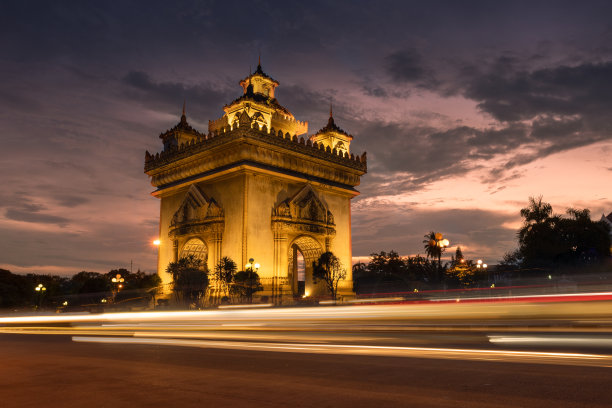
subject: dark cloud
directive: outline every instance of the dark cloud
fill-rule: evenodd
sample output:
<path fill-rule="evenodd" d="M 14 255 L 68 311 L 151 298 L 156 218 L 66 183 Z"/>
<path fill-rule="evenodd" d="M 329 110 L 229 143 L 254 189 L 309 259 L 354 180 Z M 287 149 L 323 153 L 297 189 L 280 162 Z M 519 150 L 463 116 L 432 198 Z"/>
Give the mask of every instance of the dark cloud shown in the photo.
<path fill-rule="evenodd" d="M 366 189 L 377 186 L 367 194 L 382 194 L 394 191 L 409 191 L 419 189 L 428 183 L 450 177 L 458 177 L 478 167 L 481 160 L 489 160 L 499 155 L 508 153 L 510 149 L 516 148 L 531 140 L 528 128 L 518 124 L 500 129 L 479 129 L 463 126 L 441 131 L 434 128 L 408 126 L 402 123 L 383 123 L 377 122 L 363 122 L 356 126 L 360 130 L 360 134 L 367 135 L 367 139 L 360 140 L 360 145 L 366 147 L 372 172 L 368 177 L 373 177 Z"/>
<path fill-rule="evenodd" d="M 424 68 L 421 55 L 414 49 L 405 49 L 407 50 L 398 51 L 388 55 L 385 59 L 385 69 L 392 79 L 399 82 L 416 82 L 422 80 L 426 75 L 428 71 Z"/>
<path fill-rule="evenodd" d="M 482 75 L 476 75 L 466 84 L 463 94 L 468 98 L 479 102 L 479 108 L 500 121 L 508 122 L 531 119 L 539 115 L 560 115 L 565 116 L 580 115 L 588 118 L 608 113 L 612 107 L 612 61 L 602 63 L 584 63 L 574 66 L 559 66 L 531 71 L 504 71 L 493 68 Z"/>
<path fill-rule="evenodd" d="M 373 86 L 368 83 L 366 83 L 362 85 L 362 89 L 366 95 L 377 97 L 387 97 L 389 96 L 389 92 L 384 88 L 380 86 Z"/>
<path fill-rule="evenodd" d="M 175 110 L 180 107 L 183 101 L 187 101 L 190 115 L 192 111 L 198 119 L 206 120 L 220 116 L 220 101 L 229 102 L 237 96 L 238 89 L 232 90 L 207 83 L 188 85 L 180 82 L 162 81 L 154 81 L 147 73 L 140 71 L 130 71 L 121 81 L 127 86 L 125 94 L 129 97 L 138 100 L 149 107 L 162 108 L 166 110 Z"/>
<path fill-rule="evenodd" d="M 82 196 L 70 195 L 58 195 L 54 197 L 58 204 L 64 207 L 73 208 L 86 203 L 90 202 L 90 199 Z"/>
<path fill-rule="evenodd" d="M 30 206 L 26 206 L 22 209 L 8 208 L 5 213 L 5 217 L 12 220 L 32 223 L 55 224 L 61 226 L 66 226 L 69 222 L 68 218 L 41 213 L 39 212 L 40 208 Z"/>
<path fill-rule="evenodd" d="M 307 86 L 298 84 L 284 84 L 278 87 L 275 96 L 281 105 L 287 108 L 297 118 L 308 118 L 311 120 L 309 132 L 312 133 L 325 125 L 329 114 L 330 103 L 334 103 L 334 112 L 339 113 L 342 107 L 334 97 L 336 93 L 332 90 L 323 91 L 315 90 Z M 319 121 L 315 120 L 319 117 Z"/>
<path fill-rule="evenodd" d="M 417 53 L 411 50 L 389 54 L 385 60 L 387 72 L 395 81 L 412 82 L 418 87 L 425 87 L 442 95 L 459 94 L 478 103 L 478 107 L 498 121 L 487 129 L 462 126 L 443 129 L 409 126 L 404 122 L 392 123 L 376 121 L 357 123 L 356 128 L 370 137 L 364 142 L 371 158 L 371 166 L 394 175 L 385 174 L 386 183 L 380 184 L 385 192 L 394 188 L 414 189 L 441 178 L 460 175 L 473 170 L 475 161 L 490 160 L 501 155 L 510 157 L 500 166 L 493 169 L 483 181 L 490 183 L 517 177 L 517 173 L 509 174 L 512 169 L 553 154 L 611 139 L 612 135 L 609 113 L 612 109 L 612 62 L 584 63 L 573 66 L 562 65 L 544 69 L 527 70 L 528 62 L 514 55 L 505 55 L 480 68 L 458 64 L 454 75 L 445 82 L 426 80 L 429 75 Z M 371 96 L 390 96 L 385 87 Z"/>

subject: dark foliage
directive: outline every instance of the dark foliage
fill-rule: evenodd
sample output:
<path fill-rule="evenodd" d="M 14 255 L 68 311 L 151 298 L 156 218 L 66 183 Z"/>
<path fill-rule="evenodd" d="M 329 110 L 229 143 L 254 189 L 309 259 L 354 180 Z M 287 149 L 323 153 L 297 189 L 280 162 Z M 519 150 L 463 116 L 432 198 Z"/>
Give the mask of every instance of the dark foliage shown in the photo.
<path fill-rule="evenodd" d="M 178 302 L 190 307 L 199 305 L 201 299 L 206 292 L 209 282 L 205 263 L 200 259 L 192 255 L 189 255 L 169 264 L 167 268 L 167 272 L 172 275 L 174 284 L 173 288 L 174 294 Z"/>
<path fill-rule="evenodd" d="M 249 303 L 252 303 L 253 295 L 257 292 L 263 290 L 258 273 L 250 269 L 244 271 L 240 271 L 235 274 L 230 289 L 232 295 L 238 296 L 241 300 L 245 300 Z"/>

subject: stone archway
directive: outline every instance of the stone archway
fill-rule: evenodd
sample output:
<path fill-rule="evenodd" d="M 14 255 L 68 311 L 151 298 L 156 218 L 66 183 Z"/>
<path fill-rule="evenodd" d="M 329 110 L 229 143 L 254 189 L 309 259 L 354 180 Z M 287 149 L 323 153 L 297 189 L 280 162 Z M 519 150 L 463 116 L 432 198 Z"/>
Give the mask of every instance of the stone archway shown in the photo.
<path fill-rule="evenodd" d="M 323 252 L 323 246 L 315 239 L 308 235 L 301 235 L 294 239 L 289 247 L 289 252 L 288 257 L 289 263 L 289 275 L 291 278 L 290 284 L 294 296 L 309 296 L 317 294 L 316 286 L 313 281 L 312 270 L 313 262 L 317 261 Z M 298 259 L 300 255 L 303 259 L 303 280 L 301 280 L 302 276 L 298 272 Z"/>

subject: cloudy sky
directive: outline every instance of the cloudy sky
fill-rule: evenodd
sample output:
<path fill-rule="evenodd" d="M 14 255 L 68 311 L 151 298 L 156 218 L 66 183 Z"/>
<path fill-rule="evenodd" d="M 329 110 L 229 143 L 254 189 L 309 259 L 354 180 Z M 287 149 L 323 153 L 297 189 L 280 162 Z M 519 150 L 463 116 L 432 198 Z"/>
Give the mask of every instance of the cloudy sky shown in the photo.
<path fill-rule="evenodd" d="M 336 123 L 354 135 L 352 152 L 368 151 L 369 173 L 362 178 L 361 195 L 353 200 L 353 252 L 356 257 L 392 248 L 403 255 L 423 253 L 422 236 L 430 230 L 442 231 L 453 245 L 460 245 L 467 256 L 494 263 L 516 246 L 515 232 L 520 224 L 519 210 L 531 196 L 542 195 L 559 214 L 571 206 L 591 209 L 594 219 L 612 211 L 612 4 L 608 1 L 494 2 L 338 1 L 320 2 L 114 1 L 8 1 L 0 3 L 0 267 L 16 272 L 71 274 L 83 270 L 103 271 L 128 265 L 154 272 L 157 252 L 150 244 L 157 232 L 159 203 L 143 170 L 144 150 L 161 151 L 159 133 L 176 124 L 185 98 L 190 124 L 206 132 L 208 120 L 222 116 L 221 107 L 242 93 L 237 81 L 247 75 L 261 52 L 263 69 L 281 83 L 276 96 L 299 119 L 309 121 L 309 134 L 326 125 L 329 101 L 333 100 Z"/>

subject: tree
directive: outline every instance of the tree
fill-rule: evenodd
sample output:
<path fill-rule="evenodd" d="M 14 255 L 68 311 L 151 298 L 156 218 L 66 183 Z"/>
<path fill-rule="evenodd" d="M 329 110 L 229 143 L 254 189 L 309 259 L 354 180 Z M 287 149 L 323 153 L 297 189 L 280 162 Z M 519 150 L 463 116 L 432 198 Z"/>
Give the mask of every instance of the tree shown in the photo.
<path fill-rule="evenodd" d="M 436 259 L 440 259 L 443 249 L 438 245 L 438 241 L 437 236 L 439 233 L 432 231 L 424 236 L 425 239 L 423 241 L 425 251 L 428 258 Z"/>
<path fill-rule="evenodd" d="M 437 280 L 442 282 L 443 275 L 443 271 L 441 261 L 441 256 L 445 248 L 445 247 L 440 244 L 442 241 L 442 234 L 432 231 L 425 235 L 423 241 L 424 247 L 427 257 L 433 259 L 437 258 L 438 262 L 438 269 Z M 449 242 L 445 240 L 447 245 Z"/>
<path fill-rule="evenodd" d="M 568 217 L 553 215 L 552 207 L 549 203 L 543 202 L 541 196 L 537 198 L 530 197 L 528 206 L 522 209 L 520 213 L 524 220 L 522 228 L 518 232 L 519 249 L 516 254 L 503 263 L 508 266 L 517 265 L 524 270 L 539 270 L 549 274 L 552 270 L 565 269 L 580 269 L 589 268 L 595 264 L 600 264 L 609 258 L 610 252 L 610 239 L 608 227 L 603 222 L 593 222 L 590 218 L 590 211 L 586 209 L 577 209 L 571 208 L 567 210 Z"/>
<path fill-rule="evenodd" d="M 93 272 L 82 271 L 72 276 L 69 285 L 72 293 L 80 295 L 73 299 L 79 303 L 98 303 L 101 299 L 109 296 L 111 292 L 111 282 L 104 274 Z"/>
<path fill-rule="evenodd" d="M 560 243 L 559 235 L 555 231 L 559 220 L 559 216 L 554 216 L 552 210 L 552 206 L 548 203 L 542 201 L 542 196 L 536 198 L 530 197 L 528 206 L 520 210 L 521 217 L 524 219 L 522 228 L 518 231 L 519 243 L 519 248 L 523 261 L 523 267 L 541 269 L 547 269 L 551 268 L 555 256 L 559 253 Z"/>
<path fill-rule="evenodd" d="M 557 227 L 562 243 L 561 254 L 557 257 L 558 263 L 562 262 L 566 265 L 573 266 L 587 265 L 598 263 L 603 260 L 609 258 L 610 252 L 610 238 L 608 226 L 602 222 L 593 222 L 590 217 L 590 210 L 569 208 L 566 213 L 571 217 L 560 219 Z"/>
<path fill-rule="evenodd" d="M 313 261 L 313 279 L 315 284 L 320 281 L 324 282 L 334 301 L 336 300 L 339 281 L 346 278 L 347 272 L 343 267 L 338 257 L 337 257 L 331 252 L 324 252 L 315 263 Z"/>
<path fill-rule="evenodd" d="M 221 287 L 225 296 L 230 296 L 230 287 L 235 276 L 237 269 L 237 265 L 231 258 L 227 257 L 222 257 L 218 263 L 215 267 L 214 275 L 213 276 L 215 280 Z"/>
<path fill-rule="evenodd" d="M 368 271 L 384 280 L 401 280 L 405 271 L 405 264 L 403 260 L 396 251 L 393 250 L 389 252 L 382 251 L 379 253 L 374 253 L 370 254 L 371 260 L 368 265 Z"/>
<path fill-rule="evenodd" d="M 454 263 L 460 263 L 463 261 L 461 260 L 465 260 L 464 256 L 460 247 L 458 246 L 455 253 Z"/>
<path fill-rule="evenodd" d="M 439 279 L 439 272 L 438 263 L 435 261 L 431 261 L 428 259 L 419 255 L 415 256 L 406 258 L 405 263 L 407 271 L 408 276 L 412 277 L 416 280 L 427 282 L 432 282 Z"/>
<path fill-rule="evenodd" d="M 476 274 L 478 269 L 471 260 L 466 260 L 462 257 L 459 261 L 453 262 L 450 268 L 445 271 L 446 276 L 450 282 L 458 286 L 464 287 L 468 287 L 474 284 L 476 279 Z"/>
<path fill-rule="evenodd" d="M 197 305 L 207 290 L 209 282 L 206 267 L 203 261 L 193 255 L 188 255 L 175 262 L 171 262 L 168 266 L 166 271 L 173 276 L 173 290 L 178 302 L 188 306 Z"/>
<path fill-rule="evenodd" d="M 238 271 L 235 275 L 230 289 L 231 293 L 238 295 L 242 299 L 247 299 L 248 303 L 252 303 L 253 294 L 259 291 L 263 290 L 258 273 L 251 268 L 245 271 Z"/>

